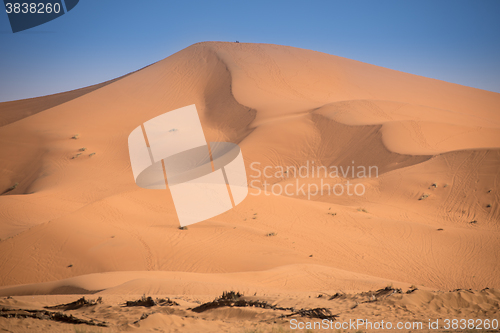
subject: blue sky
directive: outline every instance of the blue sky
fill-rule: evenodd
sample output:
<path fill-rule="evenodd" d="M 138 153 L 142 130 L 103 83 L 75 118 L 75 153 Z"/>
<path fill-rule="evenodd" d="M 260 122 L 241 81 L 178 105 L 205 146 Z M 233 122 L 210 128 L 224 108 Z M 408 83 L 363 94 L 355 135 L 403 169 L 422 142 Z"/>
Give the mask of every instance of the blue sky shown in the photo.
<path fill-rule="evenodd" d="M 38 96 L 79 88 L 111 79 L 138 69 L 162 59 L 192 44 L 203 41 L 232 41 L 280 44 L 315 50 L 402 71 L 492 91 L 500 92 L 500 0 L 407 1 L 236 1 L 100 0 L 80 0 L 79 4 L 71 11 L 55 20 L 29 30 L 13 34 L 2 5 L 0 15 L 0 102 Z"/>

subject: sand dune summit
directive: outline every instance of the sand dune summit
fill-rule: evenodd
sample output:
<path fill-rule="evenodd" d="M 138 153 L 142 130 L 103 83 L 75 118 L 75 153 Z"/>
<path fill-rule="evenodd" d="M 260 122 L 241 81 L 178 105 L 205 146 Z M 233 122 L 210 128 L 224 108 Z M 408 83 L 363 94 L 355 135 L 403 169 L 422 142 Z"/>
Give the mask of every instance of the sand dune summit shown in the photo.
<path fill-rule="evenodd" d="M 73 333 L 73 325 L 56 312 L 105 323 L 102 332 L 119 330 L 181 332 L 243 332 L 252 328 L 270 332 L 276 326 L 289 327 L 290 319 L 308 320 L 306 315 L 332 313 L 338 321 L 360 318 L 400 319 L 425 322 L 442 318 L 500 318 L 500 94 L 413 75 L 313 51 L 275 45 L 211 42 L 195 44 L 151 66 L 112 81 L 66 93 L 0 104 L 0 303 L 3 308 L 0 327 L 7 331 L 47 330 Z M 207 142 L 231 142 L 240 145 L 250 186 L 247 198 L 234 209 L 181 231 L 169 190 L 144 190 L 134 183 L 126 140 L 133 129 L 153 117 L 195 103 Z M 189 310 L 230 290 L 239 291 L 251 306 L 218 307 L 199 313 Z M 144 295 L 176 301 L 122 310 L 125 303 Z M 83 295 L 102 302 L 75 309 L 57 310 L 42 308 L 75 301 Z M 371 177 L 359 172 L 372 169 Z M 267 308 L 260 301 L 275 306 Z"/>

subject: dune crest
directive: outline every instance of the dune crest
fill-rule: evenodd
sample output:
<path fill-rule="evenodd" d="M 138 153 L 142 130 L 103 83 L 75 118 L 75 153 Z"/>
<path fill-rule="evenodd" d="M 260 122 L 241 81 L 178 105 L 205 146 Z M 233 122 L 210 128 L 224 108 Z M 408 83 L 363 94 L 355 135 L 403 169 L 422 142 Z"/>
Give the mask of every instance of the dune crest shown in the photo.
<path fill-rule="evenodd" d="M 196 44 L 150 66 L 110 82 L 76 91 L 29 100 L 0 103 L 0 226 L 0 295 L 104 294 L 115 295 L 139 294 L 214 295 L 231 287 L 248 293 L 285 294 L 300 297 L 307 293 L 374 290 L 392 284 L 402 289 L 414 284 L 427 292 L 438 290 L 500 288 L 499 252 L 500 238 L 500 94 L 421 77 L 318 52 L 276 45 L 210 42 Z M 181 231 L 169 191 L 149 191 L 135 186 L 128 154 L 127 137 L 140 124 L 162 113 L 196 103 L 207 141 L 229 141 L 240 145 L 250 180 L 268 181 L 271 186 L 294 185 L 296 178 L 277 174 L 265 177 L 266 170 L 311 165 L 345 169 L 356 166 L 376 166 L 377 177 L 358 179 L 349 173 L 337 178 L 309 176 L 301 179 L 308 192 L 276 196 L 260 182 L 238 207 Z M 348 182 L 365 186 L 364 195 L 311 195 L 311 186 Z M 492 304 L 498 296 L 497 290 L 472 302 Z M 143 320 L 152 327 L 170 320 L 159 315 Z M 405 299 L 422 312 L 425 301 Z M 453 297 L 470 297 L 455 293 Z"/>

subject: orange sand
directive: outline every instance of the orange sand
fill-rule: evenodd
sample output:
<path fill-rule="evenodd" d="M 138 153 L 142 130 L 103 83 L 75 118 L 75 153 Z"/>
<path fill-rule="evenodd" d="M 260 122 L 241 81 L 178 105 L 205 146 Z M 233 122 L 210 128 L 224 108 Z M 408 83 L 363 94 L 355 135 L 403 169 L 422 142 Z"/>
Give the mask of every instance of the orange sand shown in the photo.
<path fill-rule="evenodd" d="M 416 318 L 434 318 L 452 315 L 498 317 L 500 294 L 494 289 L 487 292 L 436 294 L 437 290 L 500 288 L 500 94 L 395 71 L 323 53 L 275 45 L 211 42 L 196 44 L 146 68 L 113 81 L 77 91 L 22 101 L 0 103 L 0 193 L 19 182 L 17 188 L 0 196 L 0 296 L 14 296 L 14 300 L 0 299 L 1 306 L 24 308 L 75 300 L 77 296 L 47 296 L 93 292 L 116 305 L 132 295 L 174 295 L 189 302 L 211 300 L 224 290 L 235 289 L 247 295 L 265 295 L 276 302 L 332 307 L 348 317 L 384 315 L 393 318 L 411 316 L 397 309 L 410 309 Z M 260 162 L 259 167 L 300 166 L 312 161 L 323 166 L 377 165 L 380 177 L 362 180 L 367 190 L 364 196 L 277 196 L 251 189 L 249 196 L 233 210 L 180 231 L 170 192 L 141 189 L 134 184 L 128 153 L 127 138 L 132 129 L 156 115 L 195 103 L 208 141 L 229 141 L 240 144 L 250 179 L 252 162 Z M 158 313 L 135 325 L 135 315 L 115 323 L 123 329 L 146 331 L 160 328 L 165 331 L 242 331 L 273 315 L 259 310 L 214 310 L 207 321 L 190 317 L 188 309 L 169 314 Z M 389 284 L 406 290 L 412 284 L 422 289 L 400 299 L 348 312 L 336 303 L 308 297 L 319 293 L 358 292 L 383 288 Z M 10 331 L 46 329 L 45 320 L 0 318 L 0 327 Z M 70 324 L 52 324 L 52 330 L 73 331 Z M 284 185 L 293 180 L 274 178 L 268 181 Z M 301 181 L 316 185 L 321 179 L 310 178 Z M 87 150 L 72 160 L 83 146 Z"/>

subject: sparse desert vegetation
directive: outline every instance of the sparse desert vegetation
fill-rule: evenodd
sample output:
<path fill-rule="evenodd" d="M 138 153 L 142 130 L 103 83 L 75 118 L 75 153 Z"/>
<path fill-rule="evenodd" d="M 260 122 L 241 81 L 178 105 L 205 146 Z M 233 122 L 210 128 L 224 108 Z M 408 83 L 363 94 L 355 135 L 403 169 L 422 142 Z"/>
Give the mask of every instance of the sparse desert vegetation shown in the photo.
<path fill-rule="evenodd" d="M 7 191 L 11 191 L 17 188 L 19 184 L 17 181 L 15 184 L 10 187 L 9 187 Z"/>
<path fill-rule="evenodd" d="M 423 200 L 429 197 L 429 195 L 428 194 L 424 194 L 417 200 Z"/>
<path fill-rule="evenodd" d="M 12 191 L 16 189 L 19 185 L 19 183 L 17 182 L 11 186 L 2 193 L 0 194 L 4 194 Z"/>
<path fill-rule="evenodd" d="M 457 313 L 466 318 L 492 317 L 498 313 L 500 278 L 498 258 L 499 185 L 500 143 L 490 140 L 500 128 L 500 95 L 436 80 L 432 80 L 317 52 L 276 45 L 217 43 L 199 43 L 82 98 L 76 98 L 0 128 L 1 191 L 13 191 L 0 197 L 0 313 L 0 330 L 22 331 L 34 321 L 41 332 L 73 331 L 73 326 L 42 318 L 64 314 L 59 318 L 107 321 L 103 332 L 132 331 L 240 332 L 246 329 L 286 331 L 289 319 L 307 320 L 336 314 L 340 319 L 363 318 L 378 320 L 437 318 Z M 203 207 L 201 200 L 226 207 L 227 211 L 195 225 L 180 227 L 172 180 L 167 190 L 150 190 L 136 185 L 151 175 L 138 169 L 162 157 L 152 150 L 156 139 L 141 128 L 149 120 L 182 107 L 186 103 L 195 103 L 206 142 L 231 142 L 240 145 L 249 188 L 245 194 L 218 181 L 219 189 L 233 196 L 223 202 L 203 192 L 203 186 L 189 188 L 186 196 L 197 200 L 189 207 L 196 215 Z M 35 313 L 26 311 L 70 302 L 92 294 L 104 296 L 104 302 L 88 308 Z M 170 122 L 161 127 L 161 139 L 193 138 L 185 125 Z M 142 150 L 143 166 L 133 167 L 127 139 L 136 128 Z M 214 156 L 188 162 L 194 173 L 225 160 L 213 144 Z M 30 111 L 30 104 L 49 105 L 43 96 L 18 108 L 13 104 L 4 105 L 19 114 Z M 356 178 L 360 166 L 380 168 L 376 177 Z M 258 191 L 248 182 L 270 178 L 271 191 Z M 329 193 L 325 187 L 350 182 L 352 191 Z M 192 173 L 179 164 L 179 182 Z M 100 328 L 83 323 L 76 326 L 92 333 Z M 162 306 L 160 300 L 169 298 L 180 305 Z M 279 186 L 293 195 L 272 195 Z M 419 285 L 421 289 L 406 295 L 409 284 Z M 228 165 L 225 182 L 232 183 L 232 172 Z M 277 174 L 276 167 L 296 167 Z M 214 177 L 224 178 L 217 168 Z M 383 288 L 393 280 L 393 289 Z M 222 290 L 236 290 L 224 296 Z"/>

